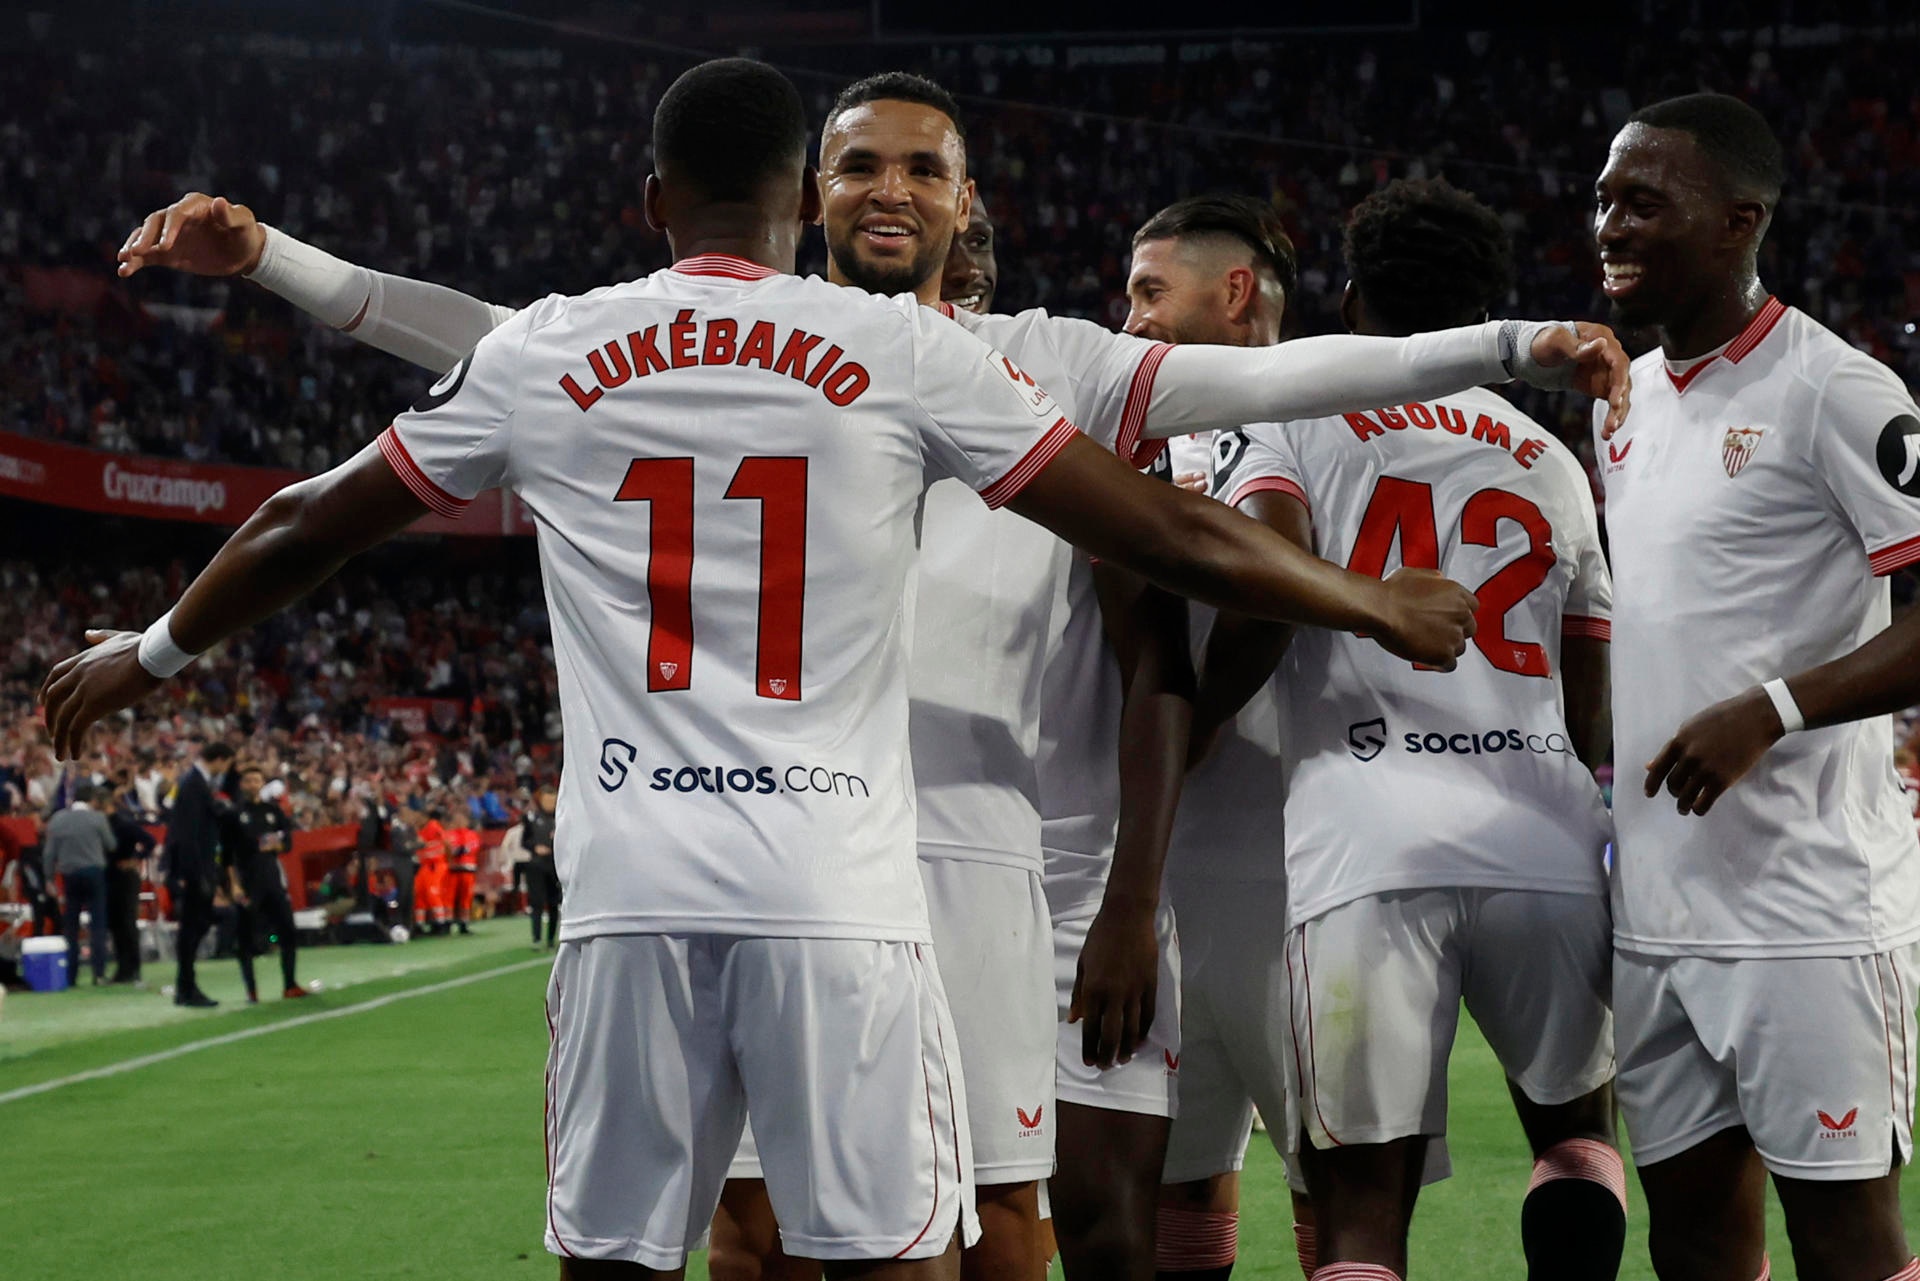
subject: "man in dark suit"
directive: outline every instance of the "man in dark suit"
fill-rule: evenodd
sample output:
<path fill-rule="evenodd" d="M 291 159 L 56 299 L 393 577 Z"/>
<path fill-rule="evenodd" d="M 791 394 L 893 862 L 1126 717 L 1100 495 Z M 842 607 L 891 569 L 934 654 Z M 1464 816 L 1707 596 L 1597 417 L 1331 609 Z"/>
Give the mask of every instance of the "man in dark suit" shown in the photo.
<path fill-rule="evenodd" d="M 176 948 L 178 967 L 174 1000 L 177 1005 L 209 1009 L 218 1003 L 200 991 L 195 978 L 196 952 L 214 920 L 214 897 L 220 874 L 217 861 L 224 804 L 220 794 L 235 752 L 226 743 L 215 741 L 205 745 L 193 767 L 181 773 L 163 847 L 168 890 L 174 902 L 178 925 Z"/>
<path fill-rule="evenodd" d="M 155 842 L 142 823 L 133 781 L 124 771 L 116 787 L 115 801 L 109 820 L 117 842 L 111 861 L 108 882 L 108 915 L 115 959 L 115 972 L 110 982 L 117 984 L 137 984 L 140 980 L 141 960 L 138 927 L 138 909 L 143 877 L 143 864 L 154 853 Z"/>

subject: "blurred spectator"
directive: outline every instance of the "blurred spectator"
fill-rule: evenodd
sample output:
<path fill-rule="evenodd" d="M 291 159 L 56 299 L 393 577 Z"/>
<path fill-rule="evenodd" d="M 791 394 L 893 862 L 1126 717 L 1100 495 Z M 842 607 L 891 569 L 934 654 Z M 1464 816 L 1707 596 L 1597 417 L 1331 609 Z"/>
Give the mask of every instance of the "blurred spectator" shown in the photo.
<path fill-rule="evenodd" d="M 561 905 L 561 887 L 554 860 L 555 808 L 556 794 L 551 786 L 543 784 L 536 790 L 535 805 L 522 821 L 521 844 L 530 856 L 526 879 L 529 890 L 533 946 L 541 947 L 543 916 L 546 924 L 545 945 L 550 950 L 556 947 Z"/>
<path fill-rule="evenodd" d="M 134 783 L 129 779 L 116 791 L 109 818 L 115 842 L 107 886 L 107 910 L 116 966 L 111 982 L 118 984 L 138 984 L 142 963 L 138 925 L 138 912 L 146 865 L 157 844 L 146 829 Z"/>

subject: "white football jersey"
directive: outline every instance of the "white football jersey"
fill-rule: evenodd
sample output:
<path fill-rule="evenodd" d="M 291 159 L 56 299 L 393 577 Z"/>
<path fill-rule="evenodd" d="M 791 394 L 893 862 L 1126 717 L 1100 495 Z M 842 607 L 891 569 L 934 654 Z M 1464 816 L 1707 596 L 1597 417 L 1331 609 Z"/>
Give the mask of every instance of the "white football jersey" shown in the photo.
<path fill-rule="evenodd" d="M 1890 625 L 1889 573 L 1920 561 L 1920 424 L 1913 399 L 1894 374 L 1800 312 L 1770 299 L 1744 332 L 1718 353 L 1673 371 L 1657 349 L 1635 362 L 1631 416 L 1611 441 L 1597 441 L 1616 579 L 1623 585 L 1615 618 L 1613 698 L 1617 758 L 1615 920 L 1617 945 L 1647 954 L 1733 956 L 1877 954 L 1920 938 L 1920 850 L 1894 768 L 1891 721 L 1882 717 L 1786 736 L 1701 817 L 1679 815 L 1672 796 L 1644 797 L 1644 768 L 1691 715 L 1756 685 L 1842 657 Z"/>
<path fill-rule="evenodd" d="M 1284 895 L 1284 791 L 1276 687 L 1268 681 L 1229 723 L 1222 727 L 1207 758 L 1186 776 L 1167 851 L 1166 873 L 1191 878 L 1266 882 L 1271 895 Z M 1168 439 L 1166 471 L 1174 478 L 1193 471 L 1211 475 L 1217 437 L 1226 434 L 1209 432 Z M 1205 645 L 1217 612 L 1206 606 L 1189 601 L 1190 635 L 1196 672 L 1203 665 Z M 1276 913 L 1283 909 L 1283 897 L 1269 900 Z"/>
<path fill-rule="evenodd" d="M 632 283 L 538 303 L 495 330 L 381 438 L 377 447 L 424 503 L 446 514 L 495 485 L 517 493 L 534 518 L 551 618 L 568 756 L 561 789 L 556 854 L 567 897 L 563 939 L 624 932 L 691 932 L 926 941 L 907 731 L 905 598 L 923 492 L 934 477 L 962 479 L 992 506 L 1007 501 L 1072 439 L 1074 428 L 1048 396 L 1007 359 L 918 304 L 775 273 L 737 259 L 706 255 Z"/>
<path fill-rule="evenodd" d="M 1043 808 L 1061 793 L 1057 758 L 1042 742 L 1042 723 L 1074 697 L 1055 676 L 1061 630 L 1068 624 L 1064 593 L 1069 550 L 1059 539 L 1010 515 L 986 512 L 977 501 L 948 502 L 938 484 L 928 494 L 909 681 L 913 699 L 913 760 L 920 796 L 921 854 L 1014 862 L 1039 870 Z M 1141 465 L 1160 447 L 1140 439 L 1157 369 L 1169 346 L 1034 309 L 1014 315 L 979 315 L 943 306 L 942 311 L 1009 358 L 1055 397 L 1060 411 L 1098 443 Z M 1117 797 L 1117 718 L 1101 759 Z M 1093 657 L 1118 676 L 1099 636 L 1096 613 Z M 1075 714 L 1069 725 L 1083 731 L 1089 721 Z M 1055 865 L 1050 853 L 1045 867 L 1051 884 Z"/>
<path fill-rule="evenodd" d="M 1290 493 L 1309 505 L 1318 555 L 1357 572 L 1383 577 L 1404 566 L 1435 568 L 1476 591 L 1478 632 L 1453 673 L 1423 671 L 1352 634 L 1299 628 L 1280 667 L 1281 741 L 1286 766 L 1285 843 L 1291 922 L 1297 925 L 1364 895 L 1419 888 L 1510 888 L 1601 895 L 1609 822 L 1598 787 L 1569 742 L 1559 678 L 1562 634 L 1607 635 L 1611 593 L 1589 487 L 1572 453 L 1502 398 L 1480 389 L 1331 419 L 1255 426 L 1223 437 L 1216 451 L 1216 489 L 1235 505 L 1262 489 Z"/>

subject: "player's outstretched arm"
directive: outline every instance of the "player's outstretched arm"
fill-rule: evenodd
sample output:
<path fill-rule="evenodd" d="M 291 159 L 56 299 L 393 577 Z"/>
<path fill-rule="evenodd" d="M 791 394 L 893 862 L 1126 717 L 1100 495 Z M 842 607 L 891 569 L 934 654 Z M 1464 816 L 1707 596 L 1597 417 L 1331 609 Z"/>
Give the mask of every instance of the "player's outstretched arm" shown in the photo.
<path fill-rule="evenodd" d="M 1577 390 L 1608 402 L 1605 432 L 1610 435 L 1628 413 L 1631 362 L 1607 326 L 1587 323 L 1497 321 L 1400 338 L 1352 335 L 1315 336 L 1260 349 L 1184 343 L 1168 352 L 1155 375 L 1143 435 L 1154 438 L 1239 426 L 1243 423 L 1310 419 L 1454 393 L 1479 385 L 1518 379 L 1543 388 Z"/>
<path fill-rule="evenodd" d="M 1101 905 L 1078 960 L 1068 1022 L 1083 1022 L 1083 1062 L 1104 1069 L 1129 1060 L 1152 1028 L 1156 1014 L 1159 965 L 1157 923 L 1162 875 L 1185 772 L 1194 685 L 1185 601 L 1108 562 L 1098 562 L 1092 571 L 1104 628 L 1119 665 L 1124 690 L 1119 739 L 1120 798 L 1115 849 Z"/>
<path fill-rule="evenodd" d="M 270 616 L 325 582 L 348 558 L 399 533 L 429 511 L 402 482 L 376 446 L 369 446 L 345 464 L 279 491 L 250 517 L 188 588 L 176 607 L 148 632 L 165 632 L 146 643 L 150 664 L 176 670 L 186 655 L 197 655 L 237 631 Z M 88 631 L 88 648 L 54 666 L 40 691 L 52 744 L 61 759 L 77 759 L 87 728 L 101 719 L 136 703 L 163 682 L 142 660 L 142 632 Z"/>
<path fill-rule="evenodd" d="M 258 221 L 250 207 L 192 191 L 174 203 L 147 216 L 118 252 L 120 276 L 129 277 L 152 265 L 208 276 L 243 275 L 318 319 L 364 343 L 440 374 L 514 311 L 438 285 L 377 272 L 344 261 Z"/>
<path fill-rule="evenodd" d="M 1085 437 L 1074 438 L 1008 502 L 1013 509 L 1100 558 L 1131 568 L 1165 589 L 1218 607 L 1276 621 L 1294 622 L 1364 633 L 1401 658 L 1450 671 L 1474 630 L 1475 598 L 1464 588 L 1431 571 L 1403 570 L 1384 581 L 1355 574 L 1311 555 L 1268 528 L 1215 501 L 1143 476 Z"/>
<path fill-rule="evenodd" d="M 1675 799 L 1680 813 L 1707 814 L 1716 800 L 1752 768 L 1773 744 L 1793 730 L 1824 728 L 1897 712 L 1920 702 L 1920 608 L 1915 608 L 1851 653 L 1784 679 L 1786 692 L 1802 723 L 1789 726 L 1771 695 L 1761 685 L 1707 708 L 1686 722 L 1648 765 L 1644 793 L 1653 798 L 1663 785 Z"/>

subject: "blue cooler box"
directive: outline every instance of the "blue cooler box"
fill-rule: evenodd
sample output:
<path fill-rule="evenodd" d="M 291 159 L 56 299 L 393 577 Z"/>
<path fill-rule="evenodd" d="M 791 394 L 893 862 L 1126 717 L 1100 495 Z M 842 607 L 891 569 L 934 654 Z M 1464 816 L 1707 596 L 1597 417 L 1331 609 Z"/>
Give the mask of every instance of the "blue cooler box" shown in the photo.
<path fill-rule="evenodd" d="M 67 943 L 64 937 L 36 937 L 25 940 L 22 946 L 22 957 L 25 979 L 33 991 L 52 992 L 64 990 L 69 986 L 67 959 Z"/>

